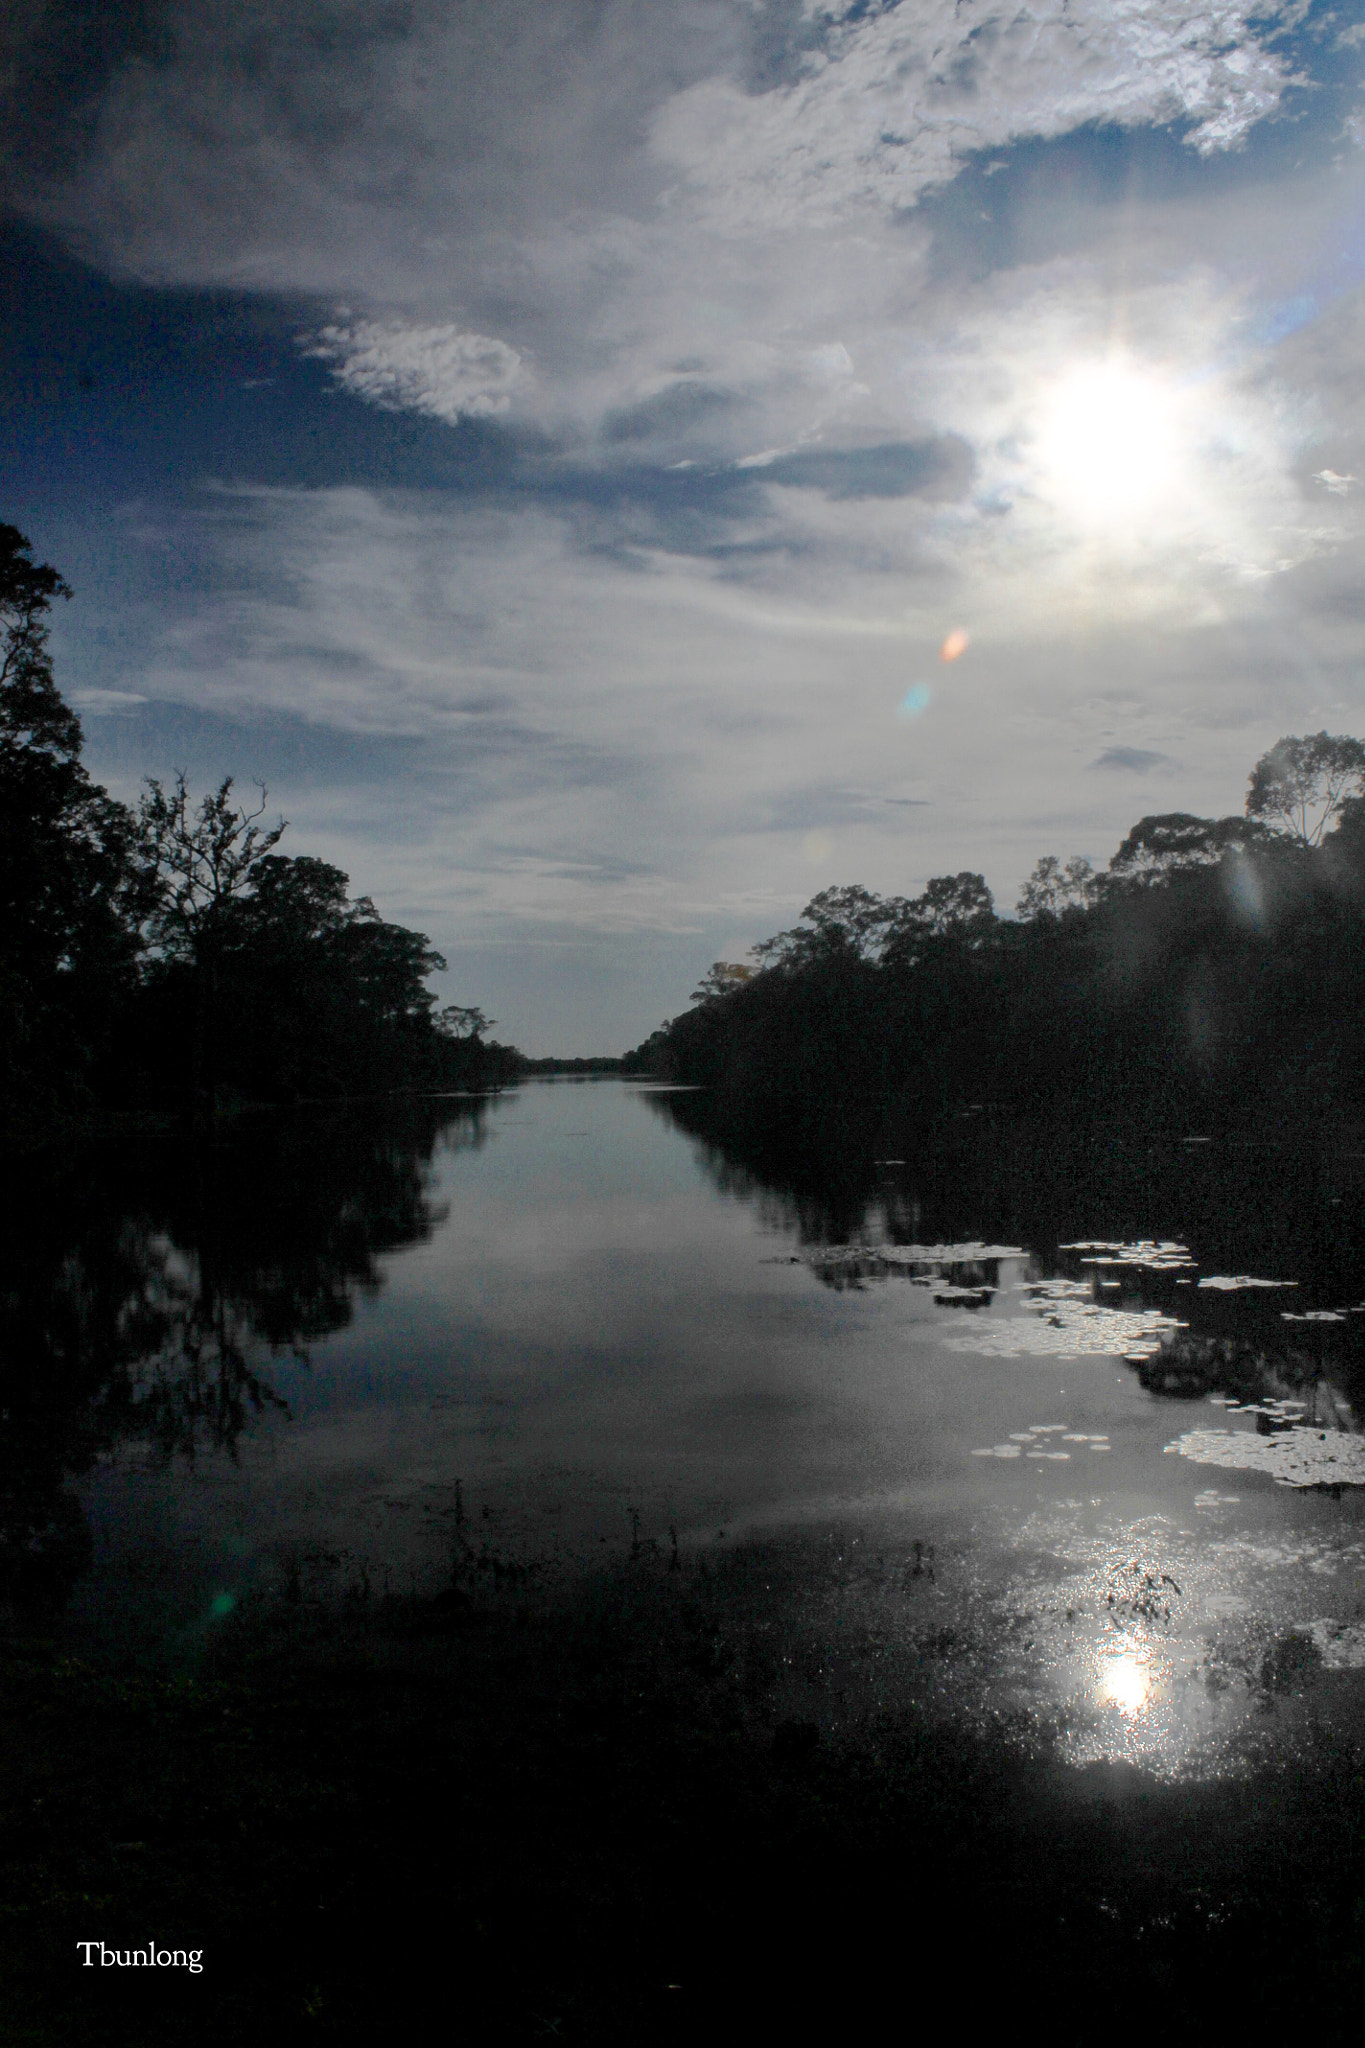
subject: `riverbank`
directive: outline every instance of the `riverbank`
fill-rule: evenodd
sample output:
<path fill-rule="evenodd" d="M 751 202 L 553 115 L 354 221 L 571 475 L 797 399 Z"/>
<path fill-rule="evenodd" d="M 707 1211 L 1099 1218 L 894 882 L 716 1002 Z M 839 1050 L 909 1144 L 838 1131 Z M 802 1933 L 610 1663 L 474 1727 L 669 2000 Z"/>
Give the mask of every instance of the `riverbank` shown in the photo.
<path fill-rule="evenodd" d="M 416 2030 L 437 2002 L 469 2041 L 691 2042 L 715 2033 L 775 2040 L 821 2027 L 861 2036 L 890 2001 L 910 2026 L 922 2001 L 974 2030 L 1030 2008 L 1061 2043 L 1305 2025 L 1322 2041 L 1353 2039 L 1365 1980 L 1365 1772 L 1357 1749 L 1324 1734 L 1309 1765 L 1261 1762 L 1214 1783 L 1161 1784 L 1124 1765 L 1063 1769 L 1045 1727 L 1020 1715 L 970 1723 L 936 1702 L 931 1666 L 945 1646 L 926 1635 L 918 1696 L 841 1714 L 791 1712 L 787 1649 L 772 1628 L 774 1554 L 754 1545 L 725 1561 L 644 1546 L 620 1565 L 571 1582 L 470 1552 L 436 1600 L 307 1600 L 297 1587 L 225 1619 L 191 1665 L 145 1672 L 79 1665 L 32 1636 L 4 1647 L 4 1905 L 0 1920 L 8 2044 L 375 2040 Z M 82 1965 L 78 1942 L 202 1951 L 203 1970 Z M 1261 1674 L 1270 1699 L 1311 1683 L 1291 1660 Z"/>

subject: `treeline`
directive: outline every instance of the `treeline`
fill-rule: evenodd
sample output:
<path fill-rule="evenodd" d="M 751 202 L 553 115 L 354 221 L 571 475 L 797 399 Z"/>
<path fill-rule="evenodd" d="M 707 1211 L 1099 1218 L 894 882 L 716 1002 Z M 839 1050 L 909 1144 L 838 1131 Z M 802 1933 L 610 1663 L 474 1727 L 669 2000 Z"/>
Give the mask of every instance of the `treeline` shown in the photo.
<path fill-rule="evenodd" d="M 1036 865 L 1012 919 L 999 917 L 980 874 L 933 878 L 919 897 L 883 899 L 858 886 L 827 889 L 807 906 L 798 924 L 755 948 L 752 963 L 716 963 L 694 994 L 694 1005 L 628 1056 L 627 1065 L 711 1089 L 738 1125 L 808 1122 L 825 1105 L 898 1099 L 930 1116 L 967 1107 L 1275 1119 L 1365 1108 L 1365 745 L 1325 733 L 1284 739 L 1254 766 L 1243 815 L 1211 820 L 1177 812 L 1142 818 L 1103 870 L 1050 855 Z"/>
<path fill-rule="evenodd" d="M 51 606 L 71 593 L 55 569 L 34 562 L 29 541 L 14 527 L 0 524 L 0 1121 L 12 1128 L 95 1105 L 164 1107 L 209 1117 L 226 1104 L 495 1085 L 519 1069 L 520 1055 L 488 1039 L 489 1022 L 477 1008 L 439 1007 L 427 981 L 446 964 L 423 935 L 382 919 L 368 897 L 350 898 L 348 876 L 327 862 L 277 852 L 286 824 L 265 822 L 265 802 L 241 804 L 230 778 L 195 801 L 180 775 L 170 788 L 152 779 L 135 810 L 115 801 L 83 768 L 81 724 L 55 684 L 47 640 Z"/>

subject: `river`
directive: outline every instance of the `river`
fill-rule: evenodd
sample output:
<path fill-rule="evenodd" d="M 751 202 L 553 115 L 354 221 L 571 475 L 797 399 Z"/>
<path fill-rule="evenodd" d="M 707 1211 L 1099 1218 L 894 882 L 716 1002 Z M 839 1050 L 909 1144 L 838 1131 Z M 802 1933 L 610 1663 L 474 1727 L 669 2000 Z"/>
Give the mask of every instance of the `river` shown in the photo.
<path fill-rule="evenodd" d="M 495 1096 L 240 1118 L 211 1149 L 148 1134 L 45 1154 L 9 1190 L 3 1590 L 14 1610 L 41 1610 L 87 1656 L 191 1658 L 224 1616 L 261 1597 L 363 1599 L 439 1589 L 456 1558 L 572 1579 L 606 1562 L 712 1560 L 768 1640 L 773 1711 L 829 1724 L 908 1700 L 1045 1733 L 1070 1763 L 1129 1761 L 1169 1775 L 1226 1773 L 1333 1723 L 1358 1731 L 1365 1694 L 1365 1444 L 1354 1404 L 1365 1388 L 1365 1240 L 1359 1228 L 1359 1162 L 1299 1143 L 1171 1131 L 1115 1145 L 961 1119 L 943 1144 L 867 1134 L 779 1161 L 716 1128 L 705 1097 L 632 1081 L 538 1080 Z"/>

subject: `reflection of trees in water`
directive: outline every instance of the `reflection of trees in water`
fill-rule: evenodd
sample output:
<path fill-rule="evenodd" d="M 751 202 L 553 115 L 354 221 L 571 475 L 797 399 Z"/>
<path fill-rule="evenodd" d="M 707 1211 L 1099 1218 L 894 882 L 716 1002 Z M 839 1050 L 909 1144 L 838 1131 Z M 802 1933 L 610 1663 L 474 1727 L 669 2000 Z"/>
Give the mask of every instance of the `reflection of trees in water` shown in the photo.
<path fill-rule="evenodd" d="M 842 1242 L 864 1231 L 868 1202 L 876 1186 L 877 1172 L 872 1163 L 872 1125 L 852 1125 L 841 1117 L 835 1127 L 793 1130 L 776 1136 L 765 1126 L 744 1124 L 731 1104 L 723 1115 L 708 1091 L 659 1092 L 641 1097 L 661 1120 L 689 1136 L 709 1177 L 722 1193 L 756 1207 L 766 1226 L 776 1230 L 796 1229 L 800 1243 Z"/>
<path fill-rule="evenodd" d="M 1300 1283 L 1293 1295 L 1199 1290 L 1185 1273 L 1126 1264 L 1120 1293 L 1095 1281 L 1088 1290 L 1098 1306 L 1157 1309 L 1191 1324 L 1134 1367 L 1151 1393 L 1177 1399 L 1221 1394 L 1246 1406 L 1302 1401 L 1306 1415 L 1332 1427 L 1356 1428 L 1365 1412 L 1365 1313 L 1337 1322 L 1287 1323 L 1280 1313 L 1287 1300 L 1336 1306 L 1365 1300 L 1365 1248 L 1359 1228 L 1359 1167 L 1339 1145 L 1182 1144 L 1182 1135 L 1060 1119 L 962 1117 L 917 1125 L 904 1105 L 854 1107 L 836 1122 L 816 1103 L 807 1122 L 775 1133 L 771 1121 L 704 1090 L 648 1095 L 652 1110 L 691 1138 L 706 1172 L 723 1192 L 752 1206 L 775 1231 L 794 1231 L 803 1247 L 845 1247 L 838 1257 L 808 1259 L 821 1283 L 836 1288 L 917 1276 L 900 1260 L 879 1257 L 879 1245 L 998 1243 L 1030 1246 L 1039 1256 L 1037 1274 L 1091 1279 L 1095 1270 L 1059 1251 L 1063 1241 L 1089 1235 L 1122 1242 L 1176 1232 L 1196 1250 L 1204 1273 L 1251 1273 Z M 956 1308 L 985 1307 L 998 1275 L 988 1267 L 939 1261 L 937 1277 L 962 1290 Z M 1289 1426 L 1271 1411 L 1256 1415 L 1258 1431 Z"/>
<path fill-rule="evenodd" d="M 1257 1432 L 1267 1435 L 1300 1422 L 1355 1433 L 1363 1426 L 1345 1388 L 1361 1384 L 1361 1342 L 1347 1326 L 1336 1342 L 1309 1348 L 1295 1343 L 1270 1345 L 1240 1337 L 1204 1335 L 1192 1330 L 1169 1336 L 1158 1351 L 1135 1368 L 1142 1383 L 1151 1393 L 1182 1400 L 1200 1400 L 1215 1392 L 1224 1396 L 1230 1407 L 1255 1410 Z"/>
<path fill-rule="evenodd" d="M 24 1161 L 10 1179 L 0 1260 L 0 1601 L 19 1611 L 55 1611 L 89 1559 L 89 1534 L 66 1483 L 119 1443 L 144 1442 L 162 1461 L 210 1448 L 230 1453 L 253 1414 L 284 1407 L 265 1370 L 271 1357 L 306 1358 L 308 1345 L 348 1324 L 356 1297 L 379 1291 L 383 1254 L 428 1237 L 443 1215 L 429 1197 L 435 1152 L 484 1142 L 486 1103 L 447 1099 L 293 1117 L 243 1120 L 213 1144 L 138 1139 L 117 1149 L 100 1145 Z"/>

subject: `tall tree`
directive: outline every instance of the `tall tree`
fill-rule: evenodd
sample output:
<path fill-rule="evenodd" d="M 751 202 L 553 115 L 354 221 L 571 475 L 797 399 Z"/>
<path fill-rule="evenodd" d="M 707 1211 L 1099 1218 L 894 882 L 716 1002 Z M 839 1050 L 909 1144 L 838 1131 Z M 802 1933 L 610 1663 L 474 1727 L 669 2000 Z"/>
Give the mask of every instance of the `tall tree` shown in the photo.
<path fill-rule="evenodd" d="M 170 791 L 151 777 L 139 807 L 138 823 L 143 854 L 154 877 L 154 898 L 149 919 L 150 933 L 165 959 L 185 963 L 194 981 L 189 1069 L 195 1113 L 212 1114 L 216 1106 L 217 1081 L 215 1053 L 216 1007 L 221 966 L 232 907 L 246 894 L 257 866 L 271 853 L 288 827 L 283 818 L 271 829 L 257 825 L 265 810 L 264 788 L 259 806 L 250 811 L 233 801 L 233 778 L 228 777 L 194 807 L 183 771 Z"/>
<path fill-rule="evenodd" d="M 1365 744 L 1353 737 L 1329 735 L 1325 730 L 1313 735 L 1284 737 L 1257 762 L 1252 772 L 1245 808 L 1248 818 L 1269 822 L 1308 848 L 1318 846 L 1326 829 L 1340 816 L 1345 802 L 1365 794 Z"/>
<path fill-rule="evenodd" d="M 80 761 L 82 738 L 79 719 L 57 690 L 48 643 L 48 619 L 54 600 L 72 595 L 56 569 L 33 561 L 31 544 L 17 528 L 0 524 L 0 1041 L 10 1101 L 70 1088 L 88 1067 L 108 1019 L 110 987 L 128 970 L 136 950 L 137 904 L 141 879 L 129 814 L 90 779 Z"/>
<path fill-rule="evenodd" d="M 1017 905 L 1017 914 L 1021 920 L 1030 921 L 1041 916 L 1059 917 L 1066 911 L 1085 910 L 1093 905 L 1099 893 L 1099 880 L 1090 861 L 1082 856 L 1073 856 L 1064 865 L 1058 856 L 1048 855 L 1040 859 L 1024 887 Z"/>

